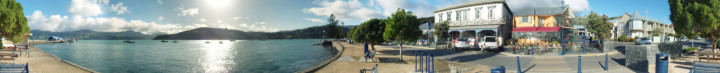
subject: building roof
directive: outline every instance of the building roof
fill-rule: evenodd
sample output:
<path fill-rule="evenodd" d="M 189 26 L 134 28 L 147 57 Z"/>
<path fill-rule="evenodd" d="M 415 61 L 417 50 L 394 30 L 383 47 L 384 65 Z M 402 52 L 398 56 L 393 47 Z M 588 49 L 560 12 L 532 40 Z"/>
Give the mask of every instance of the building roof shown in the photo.
<path fill-rule="evenodd" d="M 514 11 L 513 15 L 516 16 L 521 16 L 538 15 L 557 15 L 561 14 L 566 11 L 569 10 L 569 6 L 564 6 L 566 7 L 539 7 L 531 8 L 527 8 L 520 10 Z M 569 15 L 572 15 L 572 12 L 570 12 L 571 14 Z"/>
<path fill-rule="evenodd" d="M 638 11 L 636 10 L 631 16 L 630 14 L 630 19 L 628 20 L 640 20 L 652 22 L 662 24 L 667 24 L 659 20 L 651 18 L 645 16 L 639 15 Z"/>
<path fill-rule="evenodd" d="M 472 6 L 485 4 L 498 3 L 503 3 L 506 1 L 504 0 L 479 0 L 481 1 L 476 1 L 463 4 L 462 4 L 451 6 L 437 10 L 436 10 L 432 12 L 436 12 L 435 13 L 448 10 L 455 9 L 459 8 Z"/>

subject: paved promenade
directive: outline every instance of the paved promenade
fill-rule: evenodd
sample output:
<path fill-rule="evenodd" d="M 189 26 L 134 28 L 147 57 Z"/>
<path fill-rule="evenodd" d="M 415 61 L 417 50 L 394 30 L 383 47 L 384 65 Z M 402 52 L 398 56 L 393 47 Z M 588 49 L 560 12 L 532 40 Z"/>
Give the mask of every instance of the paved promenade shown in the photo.
<path fill-rule="evenodd" d="M 0 52 L 13 53 L 20 54 L 20 56 L 16 58 L 15 63 L 18 64 L 22 64 L 29 63 L 29 69 L 31 73 L 91 73 L 95 71 L 93 71 L 88 69 L 84 69 L 81 67 L 71 64 L 73 63 L 66 62 L 50 54 L 38 49 L 33 46 L 30 46 L 29 51 L 29 55 L 24 51 L 20 52 L 20 51 L 15 52 L 9 51 L 0 51 Z M 5 63 L 14 63 L 10 60 L 6 60 L 2 62 Z M 49 43 L 47 42 L 35 42 L 38 43 Z"/>

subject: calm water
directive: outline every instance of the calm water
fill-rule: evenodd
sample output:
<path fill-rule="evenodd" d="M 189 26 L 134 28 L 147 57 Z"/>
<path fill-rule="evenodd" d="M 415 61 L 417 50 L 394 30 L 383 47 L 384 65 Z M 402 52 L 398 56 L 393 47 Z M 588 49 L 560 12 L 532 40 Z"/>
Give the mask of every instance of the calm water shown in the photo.
<path fill-rule="evenodd" d="M 260 72 L 269 73 L 282 73 L 295 72 L 311 66 L 316 65 L 332 56 L 330 51 L 318 45 L 311 45 L 323 41 L 315 39 L 299 39 L 294 40 L 267 40 L 263 41 L 251 40 L 222 41 L 224 44 L 219 44 L 219 40 L 184 40 L 177 43 L 172 43 L 172 41 L 166 43 L 162 43 L 158 40 L 133 40 L 137 43 L 126 44 L 121 42 L 125 40 L 81 40 L 75 43 L 69 44 L 60 43 L 56 44 L 46 44 L 34 45 L 38 48 L 63 59 L 99 72 L 110 73 L 126 73 L 130 72 L 155 73 L 196 73 L 200 72 L 219 73 L 256 73 Z M 205 41 L 212 42 L 206 45 Z"/>

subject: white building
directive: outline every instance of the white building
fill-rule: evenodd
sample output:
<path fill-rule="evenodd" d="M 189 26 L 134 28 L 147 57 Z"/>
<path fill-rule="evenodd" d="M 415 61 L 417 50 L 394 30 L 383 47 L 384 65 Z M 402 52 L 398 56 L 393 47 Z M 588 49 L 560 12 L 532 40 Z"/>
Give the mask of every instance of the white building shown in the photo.
<path fill-rule="evenodd" d="M 483 0 L 456 5 L 434 11 L 435 23 L 440 23 L 445 21 L 449 21 L 449 31 L 453 39 L 460 37 L 464 37 L 472 39 L 479 38 L 486 36 L 494 36 L 498 37 L 499 43 L 502 43 L 510 37 L 510 31 L 512 31 L 512 12 L 508 7 L 504 0 Z"/>
<path fill-rule="evenodd" d="M 636 11 L 631 15 L 627 13 L 623 14 L 619 19 L 615 20 L 611 20 L 614 26 L 611 33 L 612 34 L 612 38 L 616 38 L 625 35 L 630 38 L 643 37 L 648 37 L 653 36 L 652 31 L 656 29 L 659 29 L 661 33 L 657 34 L 659 35 L 654 35 L 657 36 L 663 37 L 669 34 L 675 34 L 675 32 L 672 26 L 661 21 L 656 19 L 651 18 L 641 15 Z"/>

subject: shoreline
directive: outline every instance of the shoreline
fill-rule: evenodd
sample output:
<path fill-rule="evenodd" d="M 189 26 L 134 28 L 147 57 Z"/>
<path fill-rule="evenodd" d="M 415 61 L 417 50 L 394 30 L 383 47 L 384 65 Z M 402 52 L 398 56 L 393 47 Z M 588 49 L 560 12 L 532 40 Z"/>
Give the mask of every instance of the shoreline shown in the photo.
<path fill-rule="evenodd" d="M 30 51 L 29 59 L 33 59 L 30 63 L 30 67 L 29 67 L 31 72 L 66 72 L 79 73 L 77 72 L 86 73 L 99 73 L 99 72 L 83 67 L 71 62 L 62 59 L 52 54 L 46 52 L 34 46 L 28 46 L 31 48 L 27 49 Z M 35 45 L 38 44 L 51 44 L 54 42 L 46 41 L 32 40 L 31 44 Z M 40 59 L 47 59 L 41 62 L 33 61 Z M 34 51 L 40 51 L 38 52 L 32 52 Z M 49 62 L 44 62 L 46 61 L 51 61 Z M 38 66 L 42 68 L 37 68 Z M 59 64 L 58 66 L 58 62 L 59 60 Z M 78 71 L 78 69 L 80 70 L 82 71 Z M 54 65 L 52 64 L 55 63 Z"/>
<path fill-rule="evenodd" d="M 333 45 L 331 47 L 333 48 L 327 48 L 330 49 L 336 49 L 335 53 L 334 54 L 331 58 L 324 61 L 317 65 L 310 67 L 307 68 L 299 71 L 295 73 L 310 73 L 315 72 L 320 69 L 321 69 L 339 58 L 343 52 L 344 51 L 344 47 L 343 45 L 336 42 L 337 41 L 332 41 Z"/>

